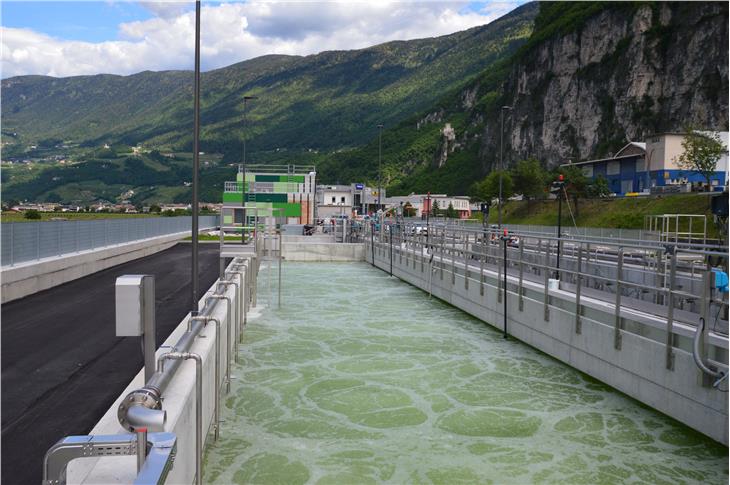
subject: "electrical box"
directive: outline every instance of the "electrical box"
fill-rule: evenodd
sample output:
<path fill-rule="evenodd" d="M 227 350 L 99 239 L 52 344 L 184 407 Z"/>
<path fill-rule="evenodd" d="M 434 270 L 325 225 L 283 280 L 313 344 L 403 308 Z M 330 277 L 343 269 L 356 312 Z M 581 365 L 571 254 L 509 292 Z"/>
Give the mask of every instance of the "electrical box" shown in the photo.
<path fill-rule="evenodd" d="M 154 328 L 155 312 L 155 300 L 154 275 L 125 275 L 117 278 L 115 285 L 116 336 L 120 337 L 133 336 L 142 336 L 147 328 Z"/>

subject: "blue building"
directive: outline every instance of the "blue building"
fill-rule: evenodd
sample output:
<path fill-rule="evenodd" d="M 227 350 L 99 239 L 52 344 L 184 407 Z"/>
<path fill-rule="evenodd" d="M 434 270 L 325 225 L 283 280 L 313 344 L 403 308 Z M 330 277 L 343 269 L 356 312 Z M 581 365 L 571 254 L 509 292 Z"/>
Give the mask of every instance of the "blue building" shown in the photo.
<path fill-rule="evenodd" d="M 630 142 L 612 156 L 607 158 L 565 164 L 561 166 L 571 165 L 580 167 L 586 176 L 594 180 L 601 175 L 607 180 L 610 190 L 617 195 L 660 192 L 689 192 L 706 184 L 704 175 L 695 171 L 683 169 L 677 165 L 677 159 L 683 151 L 682 144 L 684 133 L 663 133 L 650 136 L 646 143 Z M 728 158 L 726 154 L 718 161 L 717 169 L 711 178 L 712 190 L 721 191 L 727 186 L 727 175 Z M 728 147 L 728 132 L 720 132 L 719 135 L 724 145 Z"/>

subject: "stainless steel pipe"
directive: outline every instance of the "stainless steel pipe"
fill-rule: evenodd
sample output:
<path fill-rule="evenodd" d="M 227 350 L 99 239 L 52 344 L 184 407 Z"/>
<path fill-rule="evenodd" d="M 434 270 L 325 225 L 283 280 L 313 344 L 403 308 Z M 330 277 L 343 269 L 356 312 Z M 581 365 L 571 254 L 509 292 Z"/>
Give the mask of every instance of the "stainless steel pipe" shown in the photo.
<path fill-rule="evenodd" d="M 164 360 L 173 360 L 177 361 L 193 359 L 196 365 L 196 459 L 196 474 L 195 481 L 196 485 L 202 485 L 202 398 L 202 358 L 198 354 L 187 352 L 177 352 L 173 351 L 161 355 L 158 360 L 158 368 L 162 371 L 164 368 Z"/>

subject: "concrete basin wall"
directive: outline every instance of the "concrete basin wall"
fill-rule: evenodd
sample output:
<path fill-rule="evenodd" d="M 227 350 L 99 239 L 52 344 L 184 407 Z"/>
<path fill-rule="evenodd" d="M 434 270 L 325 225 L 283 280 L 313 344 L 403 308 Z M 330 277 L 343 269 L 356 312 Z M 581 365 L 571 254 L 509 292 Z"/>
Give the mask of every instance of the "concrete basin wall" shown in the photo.
<path fill-rule="evenodd" d="M 283 243 L 282 255 L 285 261 L 335 262 L 354 261 L 364 261 L 364 245 L 361 243 L 323 243 L 298 242 L 289 242 L 285 239 Z"/>
<path fill-rule="evenodd" d="M 544 317 L 544 285 L 537 283 L 524 281 L 523 308 L 519 308 L 517 282 L 512 276 L 508 279 L 507 324 L 509 335 L 599 380 L 706 435 L 723 444 L 728 445 L 728 395 L 707 385 L 690 352 L 674 348 L 674 370 L 666 370 L 666 347 L 662 343 L 628 331 L 621 331 L 621 349 L 614 348 L 614 304 L 582 298 L 581 333 L 576 332 L 575 294 L 564 290 L 549 290 L 548 321 Z M 485 281 L 481 290 L 479 268 L 470 269 L 468 278 L 456 271 L 452 276 L 450 260 L 445 266 L 443 277 L 440 269 L 431 270 L 428 258 L 412 252 L 402 258 L 395 248 L 392 261 L 393 275 L 465 311 L 498 329 L 503 330 L 503 302 L 498 301 L 497 273 L 485 270 Z M 650 316 L 622 308 L 621 316 L 626 328 L 663 324 L 661 320 L 652 323 Z M 391 263 L 389 246 L 376 244 L 375 266 L 389 273 Z M 727 349 L 727 339 L 713 338 L 710 342 L 724 353 Z M 372 262 L 372 249 L 368 246 L 365 252 L 367 262 Z M 678 334 L 685 330 L 675 327 Z"/>
<path fill-rule="evenodd" d="M 177 453 L 173 467 L 165 483 L 173 484 L 190 484 L 194 482 L 195 472 L 195 426 L 196 404 L 195 361 L 183 361 L 163 394 L 163 408 L 168 413 L 164 431 L 176 433 L 177 439 Z M 72 461 L 68 468 L 68 483 L 98 484 L 133 483 L 137 475 L 136 456 L 92 458 Z M 216 324 L 210 321 L 196 339 L 189 352 L 198 353 L 203 361 L 203 440 L 209 442 L 213 439 L 213 429 L 215 394 Z M 129 434 L 118 422 L 117 411 L 120 402 L 132 391 L 144 386 L 144 369 L 142 369 L 88 434 L 96 435 Z M 226 328 L 227 318 L 226 300 L 219 300 L 211 316 L 221 321 L 220 349 L 221 407 L 225 401 L 226 348 L 229 344 Z M 187 329 L 189 314 L 171 334 L 157 351 L 157 356 L 168 352 Z M 229 285 L 226 294 L 232 301 L 230 325 L 235 325 L 235 304 L 239 299 L 234 286 Z M 248 318 L 255 318 L 258 311 L 254 308 L 249 310 Z M 200 309 L 204 306 L 205 300 L 204 296 L 200 301 Z M 231 340 L 236 334 L 231 326 Z M 207 292 L 212 294 L 215 285 Z M 231 360 L 235 356 L 232 349 Z M 80 435 L 86 430 L 79 430 Z"/>

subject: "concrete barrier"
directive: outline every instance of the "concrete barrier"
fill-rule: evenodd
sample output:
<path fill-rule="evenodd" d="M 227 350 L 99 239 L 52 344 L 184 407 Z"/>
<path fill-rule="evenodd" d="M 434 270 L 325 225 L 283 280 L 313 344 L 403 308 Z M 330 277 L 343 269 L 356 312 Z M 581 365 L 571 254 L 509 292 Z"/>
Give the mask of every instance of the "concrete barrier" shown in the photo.
<path fill-rule="evenodd" d="M 0 300 L 3 304 L 62 284 L 114 266 L 159 252 L 173 246 L 181 239 L 189 235 L 189 231 L 180 233 L 156 237 L 118 245 L 63 255 L 3 268 L 0 274 L 2 281 L 2 292 L 0 296 Z"/>
<path fill-rule="evenodd" d="M 298 242 L 288 242 L 285 240 L 283 244 L 282 257 L 287 261 L 331 262 L 360 261 L 364 261 L 364 247 L 362 243 L 320 243 Z"/>
<path fill-rule="evenodd" d="M 529 281 L 523 283 L 523 309 L 519 308 L 516 279 L 510 275 L 508 279 L 507 318 L 509 335 L 599 380 L 725 445 L 728 445 L 728 395 L 707 385 L 688 350 L 694 330 L 675 323 L 674 370 L 665 368 L 666 348 L 664 344 L 648 337 L 653 330 L 661 329 L 665 321 L 627 308 L 621 309 L 621 318 L 626 328 L 635 327 L 641 334 L 629 331 L 621 331 L 622 348 L 616 349 L 614 345 L 614 327 L 609 323 L 615 320 L 614 305 L 585 297 L 581 301 L 581 333 L 575 331 L 575 294 L 564 290 L 549 290 L 548 320 L 545 315 L 544 285 Z M 409 251 L 408 256 L 401 258 L 396 247 L 393 259 L 393 275 L 474 316 L 499 330 L 503 330 L 503 303 L 498 300 L 497 272 L 486 270 L 482 294 L 479 268 L 471 267 L 467 278 L 446 260 L 443 277 L 440 269 L 432 270 L 428 256 Z M 388 244 L 376 244 L 375 252 L 368 245 L 365 255 L 369 263 L 375 255 L 375 266 L 389 272 L 391 262 Z M 714 338 L 709 341 L 721 353 L 728 353 L 728 339 Z"/>
<path fill-rule="evenodd" d="M 195 417 L 196 413 L 195 390 L 195 363 L 191 360 L 182 362 L 163 394 L 163 409 L 168 413 L 164 431 L 176 433 L 177 439 L 177 452 L 172 469 L 165 483 L 172 484 L 192 484 L 195 476 Z M 68 483 L 101 484 L 133 483 L 137 475 L 136 456 L 96 458 L 72 461 L 68 468 Z M 213 425 L 215 396 L 215 360 L 216 324 L 210 321 L 196 339 L 189 352 L 198 353 L 203 361 L 203 441 L 212 441 L 211 429 Z M 89 433 L 93 435 L 116 434 L 130 434 L 118 423 L 117 412 L 118 406 L 128 393 L 144 386 L 144 369 L 142 369 Z M 226 326 L 227 305 L 224 300 L 219 300 L 210 316 L 221 321 L 220 349 L 221 353 L 221 407 L 225 401 L 225 390 L 224 379 L 226 368 L 225 352 L 228 345 Z M 189 314 L 157 350 L 156 356 L 167 353 L 187 329 Z M 234 302 L 237 298 L 235 287 L 229 286 L 225 294 Z M 248 313 L 248 321 L 258 317 L 261 305 L 258 310 L 252 307 Z M 200 309 L 205 305 L 205 295 L 200 301 Z M 214 290 L 214 284 L 207 294 Z M 236 308 L 233 303 L 231 312 Z"/>

